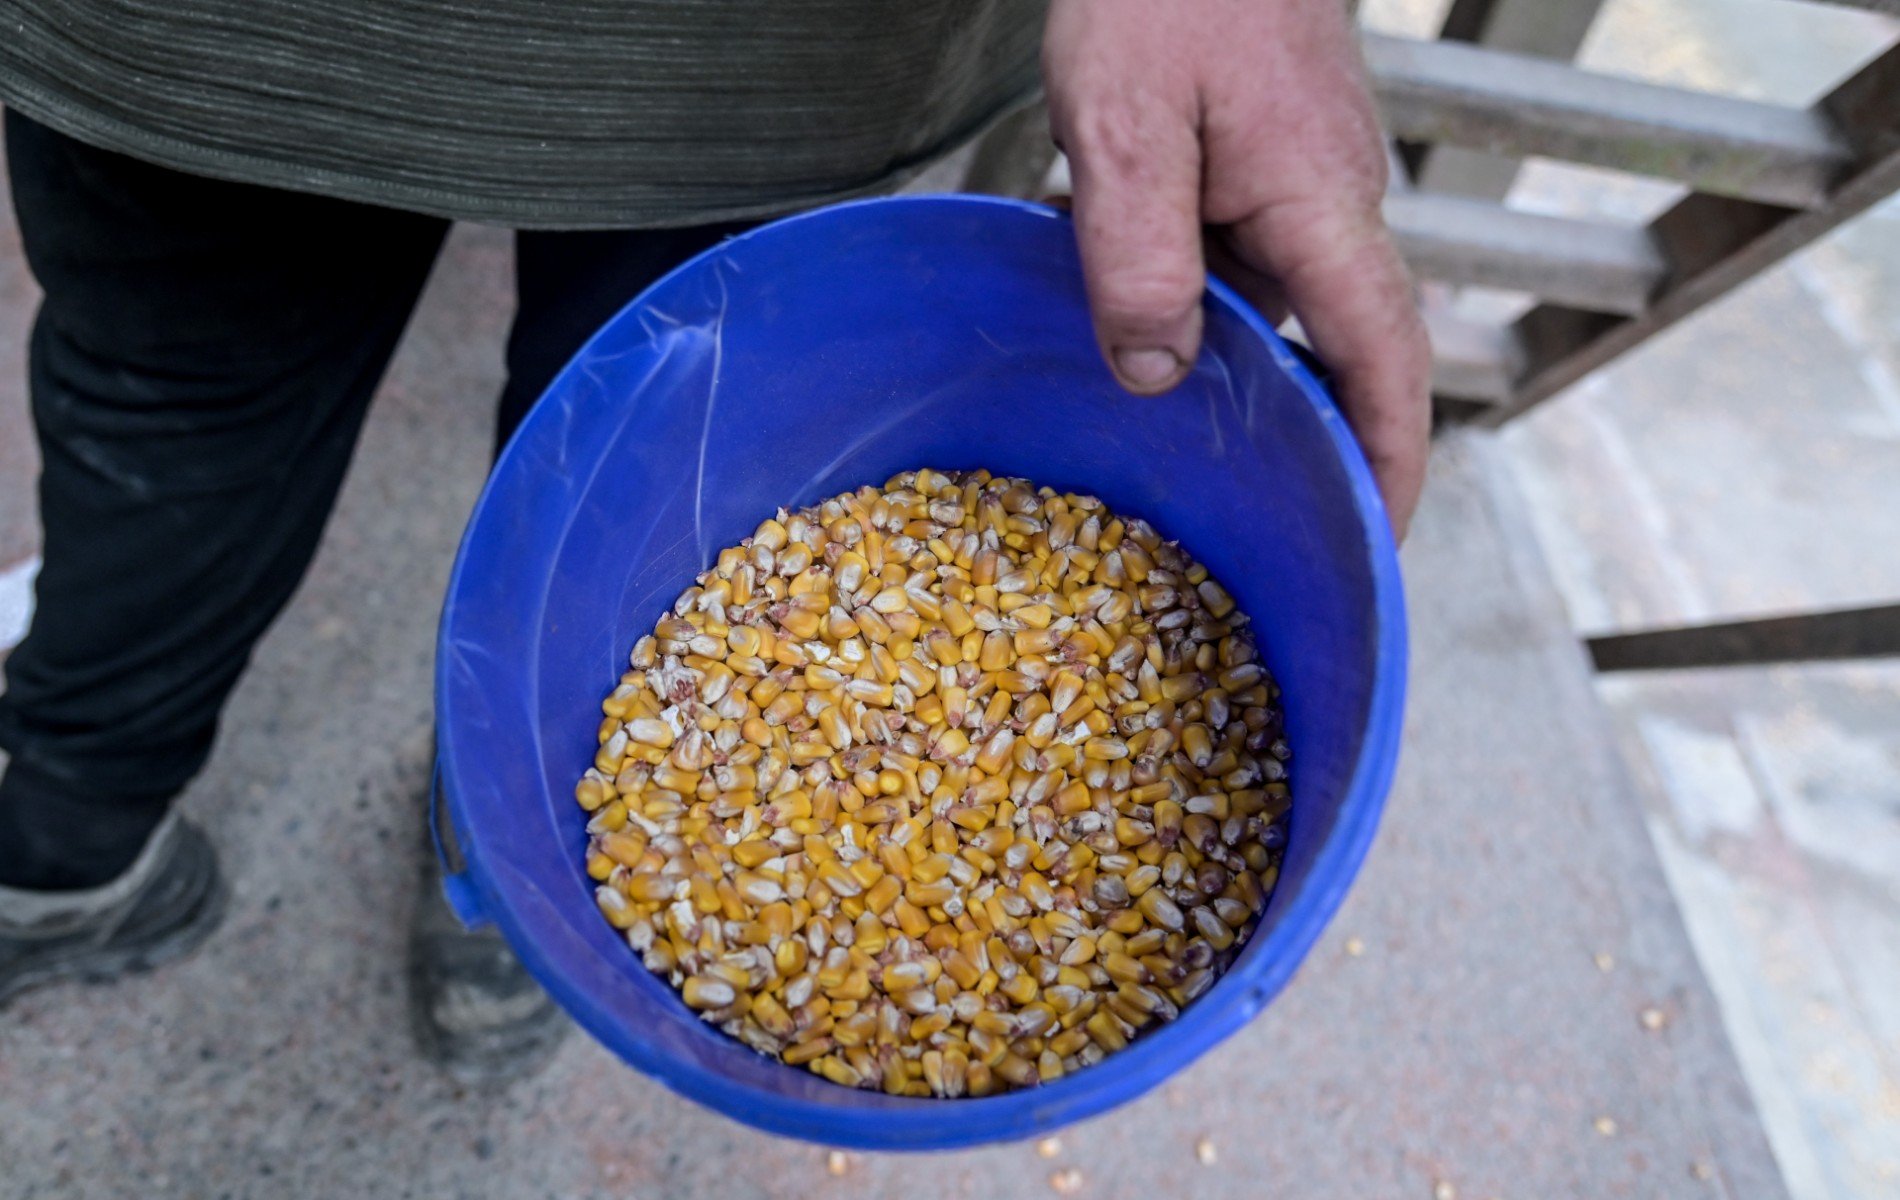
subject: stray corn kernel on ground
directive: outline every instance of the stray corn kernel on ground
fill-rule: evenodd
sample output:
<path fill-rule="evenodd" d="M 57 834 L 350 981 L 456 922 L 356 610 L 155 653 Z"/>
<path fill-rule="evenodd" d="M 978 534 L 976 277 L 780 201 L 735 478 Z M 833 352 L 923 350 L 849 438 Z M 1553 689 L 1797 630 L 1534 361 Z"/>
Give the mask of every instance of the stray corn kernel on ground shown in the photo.
<path fill-rule="evenodd" d="M 602 913 L 707 1021 L 752 1047 L 840 1084 L 915 1096 L 978 1096 L 1052 1080 L 1096 1062 L 1203 994 L 1243 946 L 1277 879 L 1289 795 L 1277 692 L 1229 595 L 1204 569 L 1142 520 L 1118 518 L 1093 497 L 1039 489 L 1021 479 L 920 470 L 767 521 L 699 577 L 632 652 L 629 669 L 604 702 L 597 757 L 575 790 L 590 819 L 586 864 Z"/>

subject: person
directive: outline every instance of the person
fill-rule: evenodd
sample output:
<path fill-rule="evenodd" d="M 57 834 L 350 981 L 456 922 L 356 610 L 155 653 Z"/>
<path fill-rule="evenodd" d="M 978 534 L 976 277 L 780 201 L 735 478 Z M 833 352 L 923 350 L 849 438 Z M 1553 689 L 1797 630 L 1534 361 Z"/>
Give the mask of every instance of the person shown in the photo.
<path fill-rule="evenodd" d="M 1073 220 L 1101 350 L 1124 387 L 1162 402 L 1196 357 L 1209 265 L 1275 317 L 1291 311 L 1337 378 L 1340 398 L 1401 534 L 1420 493 L 1428 432 L 1428 350 L 1405 271 L 1379 216 L 1387 163 L 1344 0 L 922 0 L 894 10 L 872 0 L 630 0 L 614 5 L 398 0 L 374 5 L 306 0 L 0 0 L 0 72 L 9 172 L 26 257 L 45 294 L 30 341 L 29 397 L 42 457 L 43 561 L 31 629 L 7 662 L 0 719 L 0 1001 L 52 979 L 109 977 L 184 953 L 215 925 L 224 897 L 211 842 L 170 807 L 209 754 L 220 710 L 256 642 L 302 578 L 338 489 L 369 401 L 453 219 L 515 228 L 517 301 L 496 428 L 498 446 L 585 337 L 642 287 L 691 254 L 761 218 L 889 187 L 1045 89 L 1053 134 L 1071 162 Z M 439 901 L 419 905 L 411 968 L 419 1035 L 432 1056 L 467 1077 L 506 1077 L 543 1059 L 563 1023 L 497 939 L 458 932 Z"/>

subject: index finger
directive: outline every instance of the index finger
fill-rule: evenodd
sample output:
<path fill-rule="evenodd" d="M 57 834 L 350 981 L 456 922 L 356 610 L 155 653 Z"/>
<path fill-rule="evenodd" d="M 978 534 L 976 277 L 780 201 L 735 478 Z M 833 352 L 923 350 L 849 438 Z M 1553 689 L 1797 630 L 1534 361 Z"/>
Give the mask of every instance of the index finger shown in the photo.
<path fill-rule="evenodd" d="M 1139 394 L 1161 393 L 1178 384 L 1194 361 L 1200 341 L 1205 280 L 1201 243 L 1201 145 L 1190 123 L 1165 105 L 1143 106 L 1110 96 L 1088 111 L 1071 116 L 1058 107 L 1051 111 L 1070 157 L 1073 180 L 1072 210 L 1091 311 L 1102 351 L 1124 387 Z"/>

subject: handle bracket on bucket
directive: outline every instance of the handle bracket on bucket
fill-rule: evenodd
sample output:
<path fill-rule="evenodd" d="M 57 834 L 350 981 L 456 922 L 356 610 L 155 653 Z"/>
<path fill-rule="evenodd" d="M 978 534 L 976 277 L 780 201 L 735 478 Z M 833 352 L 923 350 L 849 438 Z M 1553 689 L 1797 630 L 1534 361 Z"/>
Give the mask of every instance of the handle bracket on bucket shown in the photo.
<path fill-rule="evenodd" d="M 441 804 L 441 771 L 439 761 L 433 769 L 430 789 L 428 818 L 431 836 L 441 871 L 443 895 L 451 910 L 465 928 L 472 931 L 491 923 L 472 879 L 469 875 L 454 838 L 453 829 L 446 826 L 447 816 Z"/>

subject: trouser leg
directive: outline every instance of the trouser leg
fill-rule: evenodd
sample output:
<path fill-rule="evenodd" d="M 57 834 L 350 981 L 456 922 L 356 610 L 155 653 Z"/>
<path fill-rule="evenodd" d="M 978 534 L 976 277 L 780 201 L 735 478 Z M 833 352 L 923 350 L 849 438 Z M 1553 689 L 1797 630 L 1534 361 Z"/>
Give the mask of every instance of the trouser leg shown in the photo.
<path fill-rule="evenodd" d="M 220 710 L 259 637 L 302 579 L 346 469 L 365 410 L 446 233 L 446 222 L 363 205 L 189 176 L 89 147 L 8 113 L 8 166 L 27 259 L 45 294 L 30 340 L 28 388 L 43 461 L 39 494 L 44 540 L 33 625 L 6 663 L 6 691 L 0 695 L 0 745 L 12 759 L 0 786 L 0 883 L 31 887 L 86 887 L 122 870 L 210 751 Z"/>

